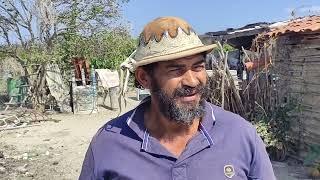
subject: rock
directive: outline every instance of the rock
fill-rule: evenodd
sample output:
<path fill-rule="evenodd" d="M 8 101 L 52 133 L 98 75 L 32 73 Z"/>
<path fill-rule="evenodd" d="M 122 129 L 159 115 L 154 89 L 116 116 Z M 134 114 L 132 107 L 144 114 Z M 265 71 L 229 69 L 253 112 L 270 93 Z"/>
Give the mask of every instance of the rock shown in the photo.
<path fill-rule="evenodd" d="M 59 163 L 58 161 L 55 161 L 51 164 L 56 165 L 60 164 Z"/>
<path fill-rule="evenodd" d="M 30 152 L 29 157 L 35 157 L 39 155 L 40 154 L 33 152 L 35 153 L 31 153 Z"/>
<path fill-rule="evenodd" d="M 28 177 L 34 177 L 34 174 L 29 172 L 27 172 L 24 174 Z"/>
<path fill-rule="evenodd" d="M 22 174 L 24 174 L 29 170 L 26 169 L 27 165 L 26 163 L 24 166 L 21 166 L 16 169 L 16 171 Z"/>
<path fill-rule="evenodd" d="M 1 166 L 0 167 L 0 174 L 5 174 L 6 172 L 6 168 Z"/>
<path fill-rule="evenodd" d="M 42 141 L 50 141 L 50 139 L 45 139 Z"/>
<path fill-rule="evenodd" d="M 23 161 L 24 160 L 27 160 L 29 158 L 28 153 L 24 153 L 22 156 Z"/>
<path fill-rule="evenodd" d="M 13 159 L 20 160 L 22 159 L 22 156 L 20 155 L 15 155 L 17 156 L 12 156 Z"/>
<path fill-rule="evenodd" d="M 5 157 L 4 156 L 4 155 L 2 151 L 0 151 L 0 159 Z"/>
<path fill-rule="evenodd" d="M 0 166 L 4 166 L 5 165 L 5 161 L 0 161 Z"/>
<path fill-rule="evenodd" d="M 46 156 L 50 155 L 50 152 L 49 151 L 46 151 L 45 155 L 48 155 Z"/>

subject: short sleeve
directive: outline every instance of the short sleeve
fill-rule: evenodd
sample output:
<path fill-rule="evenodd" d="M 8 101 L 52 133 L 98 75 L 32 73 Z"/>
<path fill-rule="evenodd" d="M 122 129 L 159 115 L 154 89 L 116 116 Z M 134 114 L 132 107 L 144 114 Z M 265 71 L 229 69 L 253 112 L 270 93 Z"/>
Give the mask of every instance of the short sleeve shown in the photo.
<path fill-rule="evenodd" d="M 255 145 L 254 149 L 253 158 L 251 162 L 249 174 L 248 178 L 251 180 L 276 180 L 273 170 L 272 165 L 267 152 L 265 146 L 264 142 L 262 140 L 259 135 L 255 132 Z"/>
<path fill-rule="evenodd" d="M 90 144 L 85 156 L 83 163 L 81 172 L 79 178 L 79 180 L 95 180 L 94 165 L 94 158 L 91 144 Z"/>

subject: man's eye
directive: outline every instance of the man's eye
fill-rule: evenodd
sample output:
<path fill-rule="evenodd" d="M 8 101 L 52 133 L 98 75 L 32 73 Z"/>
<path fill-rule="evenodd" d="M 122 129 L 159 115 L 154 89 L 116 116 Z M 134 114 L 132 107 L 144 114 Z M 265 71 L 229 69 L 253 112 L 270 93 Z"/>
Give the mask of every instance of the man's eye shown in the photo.
<path fill-rule="evenodd" d="M 197 71 L 200 71 L 204 69 L 206 67 L 203 65 L 198 65 L 197 67 L 196 65 L 194 69 Z"/>
<path fill-rule="evenodd" d="M 170 71 L 168 72 L 177 72 L 181 70 L 181 68 L 173 68 L 168 70 Z"/>

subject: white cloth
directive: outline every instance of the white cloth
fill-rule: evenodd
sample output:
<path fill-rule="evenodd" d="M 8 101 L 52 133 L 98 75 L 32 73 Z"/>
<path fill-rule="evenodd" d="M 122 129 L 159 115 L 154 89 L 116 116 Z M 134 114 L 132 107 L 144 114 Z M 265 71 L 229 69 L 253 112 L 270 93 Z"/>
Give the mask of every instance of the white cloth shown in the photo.
<path fill-rule="evenodd" d="M 112 71 L 108 69 L 95 69 L 95 71 L 97 74 L 100 80 L 102 87 L 107 88 L 116 87 L 120 85 L 119 75 L 117 71 Z"/>

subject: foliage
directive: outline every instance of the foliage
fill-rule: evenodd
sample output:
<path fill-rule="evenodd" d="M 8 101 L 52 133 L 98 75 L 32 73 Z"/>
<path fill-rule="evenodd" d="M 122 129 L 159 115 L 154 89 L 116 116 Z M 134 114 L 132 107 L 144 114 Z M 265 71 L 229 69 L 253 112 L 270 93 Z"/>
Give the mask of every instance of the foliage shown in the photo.
<path fill-rule="evenodd" d="M 235 50 L 235 48 L 230 45 L 226 43 L 224 43 L 223 46 L 223 51 L 225 52 L 229 52 Z"/>
<path fill-rule="evenodd" d="M 309 147 L 309 151 L 303 162 L 304 165 L 314 167 L 311 170 L 310 174 L 309 174 L 312 178 L 317 179 L 320 177 L 320 145 L 319 145 L 314 144 Z"/>
<path fill-rule="evenodd" d="M 135 40 L 130 37 L 131 36 L 120 34 L 117 32 L 103 32 L 103 33 L 96 35 L 97 42 L 101 41 L 101 46 L 95 50 L 91 51 L 97 55 L 94 58 L 93 56 L 91 61 L 95 68 L 99 68 L 118 69 L 120 65 L 125 59 L 127 57 L 132 53 L 135 48 L 136 44 Z M 97 39 L 102 36 L 101 40 Z"/>
<path fill-rule="evenodd" d="M 100 68 L 117 69 L 122 61 L 132 52 L 135 47 L 135 40 L 126 32 L 120 32 L 116 30 L 110 31 L 105 31 L 94 34 L 90 36 L 76 35 L 72 35 L 72 38 L 66 37 L 59 42 L 55 47 L 56 57 L 61 57 L 59 62 L 60 68 L 64 71 L 70 70 L 70 60 L 74 57 L 83 57 L 91 62 L 94 68 Z"/>
<path fill-rule="evenodd" d="M 307 155 L 304 160 L 304 164 L 307 165 L 311 165 L 318 161 L 319 163 L 320 159 L 320 145 L 313 145 L 309 147 L 309 151 Z M 320 171 L 320 164 L 318 164 L 318 167 Z"/>
<path fill-rule="evenodd" d="M 269 150 L 282 151 L 280 152 L 285 153 L 287 146 L 289 131 L 291 128 L 291 126 L 296 118 L 296 113 L 301 111 L 300 105 L 297 102 L 297 100 L 291 100 L 288 102 L 276 107 L 272 110 L 266 112 L 265 110 L 260 107 L 256 111 L 256 115 L 252 122 L 256 128 L 258 133 L 261 137 Z"/>

